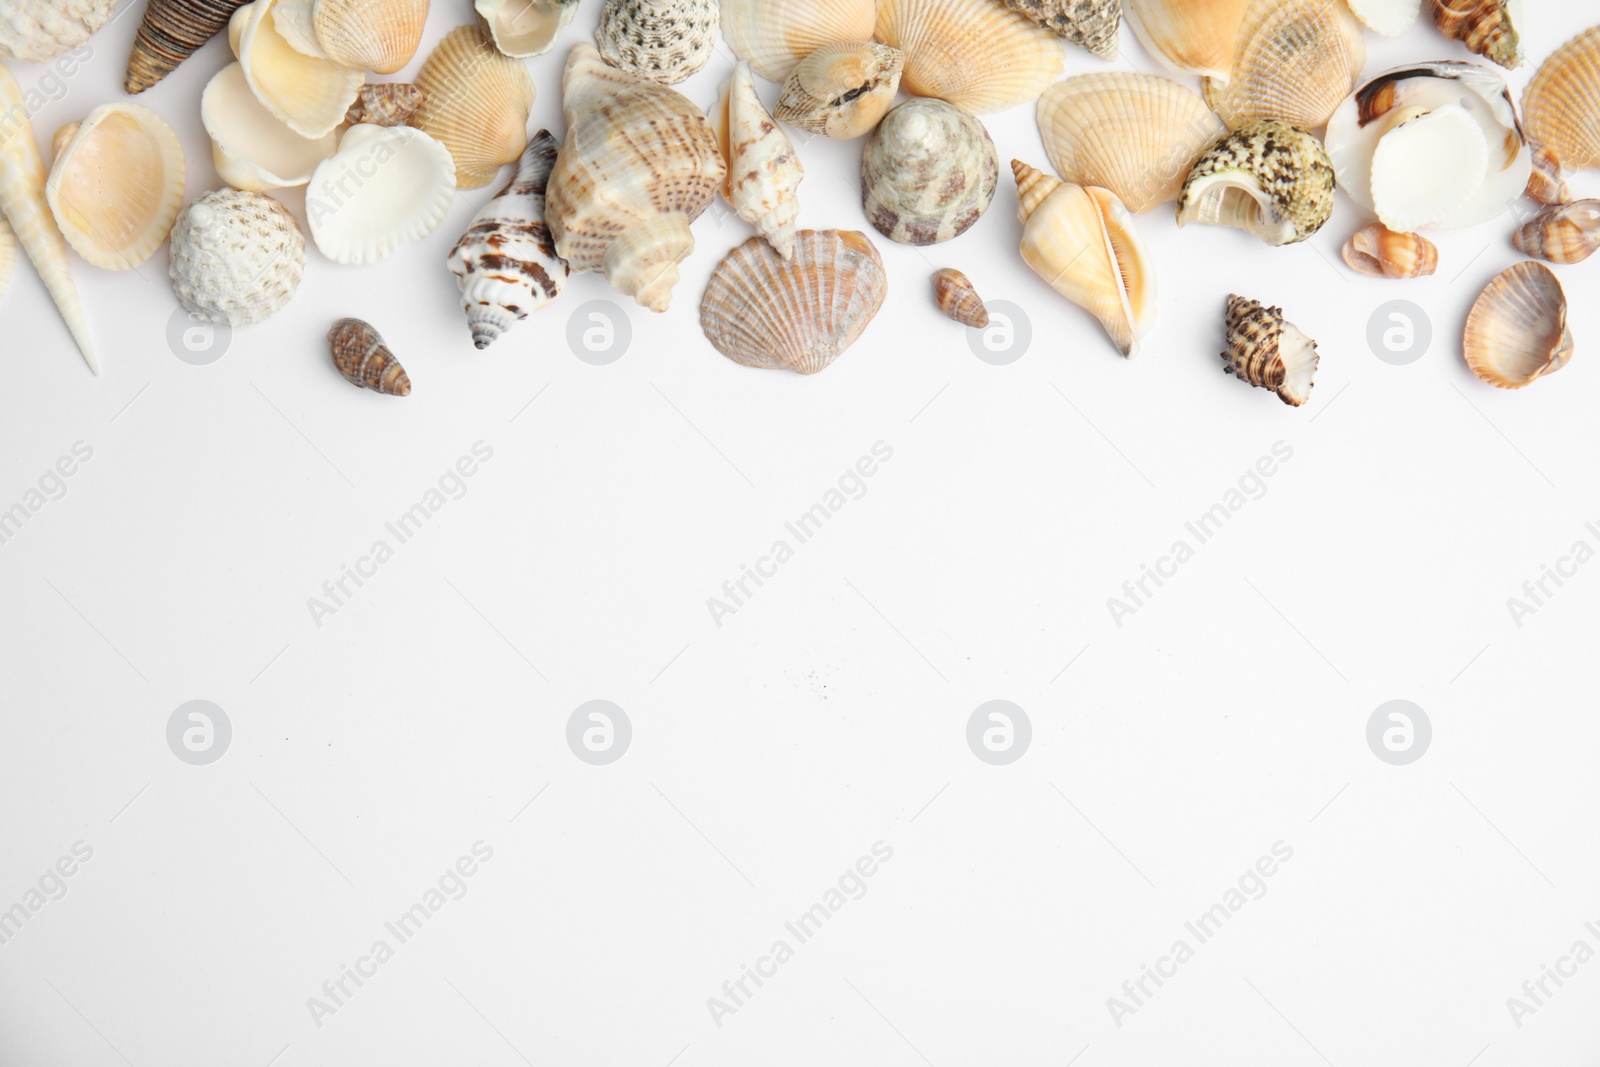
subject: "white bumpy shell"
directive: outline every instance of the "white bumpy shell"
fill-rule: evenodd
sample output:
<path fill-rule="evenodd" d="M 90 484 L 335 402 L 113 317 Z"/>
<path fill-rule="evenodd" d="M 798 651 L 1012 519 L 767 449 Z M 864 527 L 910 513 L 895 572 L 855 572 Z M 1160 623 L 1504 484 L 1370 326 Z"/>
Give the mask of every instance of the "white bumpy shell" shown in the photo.
<path fill-rule="evenodd" d="M 225 188 L 202 197 L 190 204 L 179 217 L 171 233 L 171 276 L 175 293 L 186 309 L 210 322 L 239 326 L 263 321 L 287 305 L 301 281 L 305 262 L 305 242 L 295 218 L 276 200 L 258 193 Z"/>

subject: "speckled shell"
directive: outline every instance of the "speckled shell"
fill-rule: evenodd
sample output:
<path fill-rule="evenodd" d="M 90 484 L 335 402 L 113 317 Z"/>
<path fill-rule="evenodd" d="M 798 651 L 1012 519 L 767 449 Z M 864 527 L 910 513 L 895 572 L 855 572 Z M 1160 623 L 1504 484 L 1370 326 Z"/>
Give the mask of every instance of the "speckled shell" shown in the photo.
<path fill-rule="evenodd" d="M 527 144 L 527 120 L 537 94 L 524 62 L 502 55 L 479 25 L 463 25 L 448 33 L 424 63 L 414 83 L 424 94 L 423 102 L 409 120 L 410 125 L 425 132 L 445 146 L 455 162 L 457 188 L 475 189 L 492 183 L 503 165 L 517 161 Z"/>
<path fill-rule="evenodd" d="M 377 330 L 365 321 L 354 318 L 345 318 L 337 321 L 330 329 L 327 336 L 333 363 L 342 376 L 354 385 L 386 395 L 409 396 L 412 388 L 407 372 L 385 343 Z"/>
<path fill-rule="evenodd" d="M 876 39 L 905 52 L 904 87 L 913 94 L 940 98 L 977 114 L 1000 112 L 1037 98 L 1062 72 L 1065 54 L 1059 39 L 1039 25 L 992 0 L 879 0 Z"/>
<path fill-rule="evenodd" d="M 755 237 L 731 251 L 714 272 L 701 302 L 701 325 L 708 340 L 726 357 L 745 366 L 813 374 L 824 369 L 857 340 L 884 303 L 888 280 L 876 249 L 865 235 L 851 231 L 805 231 L 798 233 L 793 257 L 786 262 L 764 241 Z"/>
<path fill-rule="evenodd" d="M 874 34 L 876 15 L 874 0 L 721 0 L 723 37 L 737 57 L 748 62 L 755 73 L 770 81 L 783 83 L 801 60 L 825 45 L 868 41 Z"/>
<path fill-rule="evenodd" d="M 960 271 L 952 268 L 945 268 L 935 272 L 932 278 L 935 300 L 941 311 L 953 321 L 972 328 L 982 329 L 989 325 L 990 317 L 982 300 L 968 277 Z"/>
<path fill-rule="evenodd" d="M 1252 123 L 1222 138 L 1202 155 L 1188 175 L 1178 201 L 1178 225 L 1183 226 L 1191 222 L 1234 227 L 1251 232 L 1270 245 L 1292 244 L 1308 239 L 1328 221 L 1333 211 L 1335 179 L 1333 167 L 1320 140 L 1280 122 Z"/>
<path fill-rule="evenodd" d="M 421 105 L 424 98 L 423 91 L 410 83 L 379 83 L 364 85 L 345 116 L 345 122 L 351 125 L 366 124 L 388 127 L 404 125 Z"/>
<path fill-rule="evenodd" d="M 1527 255 L 1550 262 L 1573 265 L 1587 259 L 1600 249 L 1600 200 L 1586 199 L 1546 207 L 1517 231 L 1513 239 L 1515 247 Z"/>
<path fill-rule="evenodd" d="M 239 326 L 260 322 L 279 311 L 290 301 L 301 280 L 305 263 L 305 243 L 297 221 L 278 201 L 258 193 L 224 188 L 195 200 L 180 214 L 171 234 L 171 276 L 175 293 L 186 309 L 210 322 Z"/>
<path fill-rule="evenodd" d="M 1004 0 L 1007 7 L 1037 23 L 1058 36 L 1104 59 L 1111 60 L 1118 58 L 1119 35 L 1123 4 L 1122 0 Z"/>
<path fill-rule="evenodd" d="M 1431 241 L 1417 233 L 1396 233 L 1380 223 L 1373 223 L 1354 234 L 1342 249 L 1342 259 L 1354 270 L 1364 275 L 1393 279 L 1407 279 L 1435 274 L 1438 263 L 1438 249 Z"/>
<path fill-rule="evenodd" d="M 1562 166 L 1570 170 L 1582 170 L 1600 166 L 1600 26 L 1596 26 L 1574 37 L 1546 59 L 1530 82 L 1523 98 L 1523 114 L 1529 138 L 1554 153 Z"/>
<path fill-rule="evenodd" d="M 148 0 L 131 50 L 124 81 L 125 92 L 139 94 L 159 82 L 227 25 L 233 14 L 246 0 Z"/>
<path fill-rule="evenodd" d="M 45 62 L 83 44 L 110 18 L 116 0 L 5 0 L 0 6 L 0 58 L 28 62 Z"/>
<path fill-rule="evenodd" d="M 762 104 L 756 92 L 748 63 L 741 62 L 725 87 L 713 119 L 728 171 L 722 192 L 740 219 L 752 225 L 786 259 L 791 257 L 799 210 L 798 187 L 806 174 L 799 156 L 787 135 Z"/>
<path fill-rule="evenodd" d="M 1517 389 L 1564 367 L 1571 359 L 1575 346 L 1567 322 L 1567 300 L 1562 286 L 1551 270 L 1542 263 L 1521 262 L 1503 272 L 1488 285 L 1470 310 L 1463 337 L 1463 350 L 1468 365 L 1480 379 L 1499 388 Z"/>
<path fill-rule="evenodd" d="M 720 19 L 718 0 L 605 0 L 595 38 L 600 53 L 608 64 L 671 85 L 684 81 L 705 66 L 714 51 Z"/>
<path fill-rule="evenodd" d="M 863 208 L 869 221 L 881 234 L 898 243 L 923 246 L 951 240 L 972 227 L 992 203 L 998 182 L 999 164 L 994 144 L 980 121 L 955 106 L 934 98 L 912 99 L 894 108 L 866 141 L 861 167 Z"/>
<path fill-rule="evenodd" d="M 1257 121 L 1279 121 L 1306 131 L 1322 127 L 1357 85 L 1367 57 L 1364 29 L 1342 0 L 1253 0 L 1243 15 L 1243 29 L 1226 84 L 1214 78 L 1203 81 L 1205 100 L 1232 129 Z"/>
<path fill-rule="evenodd" d="M 1316 343 L 1284 318 L 1281 308 L 1265 306 L 1256 301 L 1232 294 L 1227 303 L 1226 335 L 1228 348 L 1221 354 L 1225 372 L 1249 384 L 1275 392 L 1285 404 L 1297 407 L 1308 401 L 1319 359 Z"/>
<path fill-rule="evenodd" d="M 1442 33 L 1465 44 L 1468 49 L 1508 69 L 1513 69 L 1523 64 L 1519 32 L 1516 22 L 1518 12 L 1515 0 L 1427 0 L 1430 17 Z"/>
<path fill-rule="evenodd" d="M 905 55 L 896 49 L 875 43 L 847 43 L 823 46 L 796 65 L 783 86 L 773 115 L 785 123 L 835 139 L 852 139 L 871 131 L 891 108 L 901 80 Z"/>

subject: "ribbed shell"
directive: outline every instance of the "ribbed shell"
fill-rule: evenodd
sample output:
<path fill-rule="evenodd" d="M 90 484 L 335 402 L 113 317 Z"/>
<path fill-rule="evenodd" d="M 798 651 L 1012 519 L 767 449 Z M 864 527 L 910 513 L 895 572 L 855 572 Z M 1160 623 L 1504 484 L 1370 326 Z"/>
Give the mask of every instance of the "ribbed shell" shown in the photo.
<path fill-rule="evenodd" d="M 1247 125 L 1223 138 L 1205 152 L 1189 172 L 1177 204 L 1179 226 L 1194 222 L 1245 229 L 1273 246 L 1302 242 L 1318 232 L 1331 216 L 1334 203 L 1335 174 L 1323 145 L 1315 137 L 1282 123 L 1264 122 Z"/>
<path fill-rule="evenodd" d="M 1595 26 L 1570 40 L 1545 60 L 1528 86 L 1523 99 L 1523 115 L 1529 138 L 1553 152 L 1562 166 L 1570 170 L 1581 170 L 1600 166 L 1600 26 Z"/>
<path fill-rule="evenodd" d="M 1059 40 L 1050 32 L 993 0 L 879 0 L 876 39 L 906 53 L 903 87 L 915 95 L 938 97 L 977 114 L 1000 112 L 1037 98 L 1062 72 L 1065 56 Z"/>
<path fill-rule="evenodd" d="M 377 330 L 365 321 L 354 318 L 345 318 L 337 321 L 330 329 L 327 336 L 333 363 L 343 377 L 354 385 L 383 394 L 403 397 L 410 395 L 412 387 L 405 369 L 384 342 Z"/>
<path fill-rule="evenodd" d="M 1483 56 L 1508 69 L 1514 69 L 1524 62 L 1520 47 L 1520 33 L 1514 21 L 1514 5 L 1508 0 L 1427 0 L 1431 18 L 1443 34 L 1464 44 L 1474 53 Z"/>
<path fill-rule="evenodd" d="M 1480 379 L 1499 388 L 1517 389 L 1564 367 L 1573 355 L 1573 339 L 1567 324 L 1567 300 L 1562 286 L 1551 270 L 1541 263 L 1521 262 L 1503 272 L 1489 284 L 1473 305 L 1464 331 L 1463 348 L 1467 364 Z"/>
<path fill-rule="evenodd" d="M 1252 0 L 1124 0 L 1125 14 L 1137 37 L 1165 68 L 1177 74 L 1196 74 L 1225 82 L 1231 75 L 1234 55 L 1245 10 Z"/>
<path fill-rule="evenodd" d="M 132 95 L 142 92 L 160 81 L 227 25 L 232 15 L 246 0 L 149 0 L 132 46 L 124 81 L 124 90 Z"/>
<path fill-rule="evenodd" d="M 1122 17 L 1123 0 L 1004 0 L 1007 7 L 1039 24 L 1056 35 L 1107 60 L 1114 60 L 1118 57 L 1119 35 Z"/>
<path fill-rule="evenodd" d="M 1316 343 L 1284 318 L 1281 308 L 1265 306 L 1256 301 L 1232 294 L 1227 303 L 1227 350 L 1222 353 L 1225 372 L 1255 386 L 1273 391 L 1288 405 L 1298 407 L 1308 401 L 1319 359 Z"/>
<path fill-rule="evenodd" d="M 855 42 L 822 46 L 796 65 L 785 82 L 774 110 L 774 116 L 785 123 L 835 139 L 852 139 L 870 132 L 891 108 L 902 78 L 905 56 L 897 49 L 877 43 Z"/>
<path fill-rule="evenodd" d="M 1572 264 L 1584 261 L 1600 249 L 1600 200 L 1586 199 L 1547 207 L 1517 231 L 1513 239 L 1515 247 L 1527 255 L 1550 262 Z"/>
<path fill-rule="evenodd" d="M 381 83 L 362 86 L 356 100 L 347 111 L 345 122 L 351 125 L 368 124 L 387 127 L 404 125 L 421 105 L 425 95 L 416 86 L 408 83 Z"/>
<path fill-rule="evenodd" d="M 424 94 L 423 102 L 410 119 L 410 125 L 429 134 L 447 148 L 455 162 L 457 186 L 466 190 L 491 184 L 502 165 L 518 160 L 527 143 L 526 126 L 536 93 L 524 62 L 503 56 L 478 24 L 460 26 L 448 33 L 424 63 L 414 83 Z"/>
<path fill-rule="evenodd" d="M 740 219 L 752 225 L 786 260 L 792 253 L 799 209 L 798 188 L 805 174 L 799 155 L 784 130 L 764 108 L 755 89 L 748 64 L 741 62 L 725 87 L 714 118 L 718 138 L 728 169 L 722 192 Z"/>
<path fill-rule="evenodd" d="M 294 47 L 314 49 L 339 64 L 387 74 L 400 70 L 412 59 L 419 45 L 429 7 L 429 0 L 279 0 L 273 12 L 279 28 Z"/>
<path fill-rule="evenodd" d="M 974 225 L 994 200 L 999 174 L 999 162 L 993 142 L 981 122 L 952 104 L 930 98 L 909 100 L 892 109 L 866 142 L 861 168 L 863 207 L 868 219 L 881 234 L 898 243 L 925 246 L 953 239 Z"/>
<path fill-rule="evenodd" d="M 1354 234 L 1342 249 L 1343 260 L 1354 270 L 1364 275 L 1393 279 L 1406 279 L 1435 274 L 1438 263 L 1438 249 L 1431 241 L 1417 233 L 1397 233 L 1378 223 L 1373 223 Z"/>
<path fill-rule="evenodd" d="M 338 126 L 363 85 L 364 74 L 357 68 L 339 65 L 321 55 L 310 55 L 294 48 L 277 27 L 273 14 L 277 0 L 254 0 L 238 10 L 229 22 L 229 38 L 252 91 L 262 105 L 301 136 L 314 140 L 324 137 Z"/>
<path fill-rule="evenodd" d="M 941 311 L 952 320 L 968 327 L 982 329 L 989 325 L 990 317 L 982 300 L 968 277 L 960 271 L 952 268 L 943 268 L 932 276 L 935 300 Z"/>
<path fill-rule="evenodd" d="M 805 231 L 798 233 L 793 258 L 785 262 L 766 242 L 755 237 L 731 251 L 713 273 L 701 304 L 701 324 L 707 338 L 725 357 L 747 366 L 812 374 L 823 370 L 856 341 L 884 303 L 888 280 L 876 249 L 865 235 L 851 231 Z"/>
<path fill-rule="evenodd" d="M 276 199 L 257 193 L 224 188 L 195 200 L 180 214 L 171 234 L 171 276 L 175 294 L 186 309 L 211 322 L 240 326 L 265 320 L 289 303 L 302 278 L 305 262 L 305 242 L 295 218 Z"/>
<path fill-rule="evenodd" d="M 1321 127 L 1356 87 L 1367 58 L 1364 29 L 1342 0 L 1253 0 L 1243 17 L 1244 32 L 1232 63 L 1228 84 L 1205 82 L 1206 100 L 1232 129 L 1256 121 L 1279 121 L 1306 131 Z"/>
<path fill-rule="evenodd" d="M 0 58 L 29 62 L 45 62 L 83 44 L 110 18 L 116 0 L 7 0 L 0 4 Z"/>
<path fill-rule="evenodd" d="M 873 36 L 876 19 L 874 0 L 722 0 L 722 34 L 736 56 L 750 63 L 754 72 L 767 80 L 783 83 L 800 61 L 824 45 L 868 41 Z"/>
<path fill-rule="evenodd" d="M 595 38 L 601 55 L 612 66 L 637 73 L 669 85 L 680 83 L 704 67 L 714 51 L 720 19 L 718 0 L 605 0 Z"/>
<path fill-rule="evenodd" d="M 86 260 L 103 269 L 126 271 L 146 261 L 167 237 L 181 205 L 185 184 L 184 156 L 176 133 L 160 116 L 136 103 L 119 103 L 99 106 L 74 128 L 68 140 L 59 146 L 46 187 L 47 198 L 66 239 Z"/>

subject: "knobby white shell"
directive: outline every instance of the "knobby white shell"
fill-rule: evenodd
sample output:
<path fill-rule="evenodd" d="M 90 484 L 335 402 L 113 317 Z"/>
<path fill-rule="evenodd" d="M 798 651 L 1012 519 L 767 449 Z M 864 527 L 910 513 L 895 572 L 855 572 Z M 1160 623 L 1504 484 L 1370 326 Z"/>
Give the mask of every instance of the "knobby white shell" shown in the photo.
<path fill-rule="evenodd" d="M 0 58 L 29 62 L 46 62 L 82 45 L 110 18 L 116 0 L 3 0 L 0 4 Z"/>
<path fill-rule="evenodd" d="M 175 293 L 185 309 L 209 322 L 239 326 L 263 321 L 289 303 L 301 280 L 305 262 L 304 239 L 293 216 L 278 201 L 258 193 L 223 188 L 195 200 L 179 216 L 171 234 L 171 276 Z"/>
<path fill-rule="evenodd" d="M 595 38 L 602 57 L 611 65 L 671 85 L 682 82 L 705 66 L 715 47 L 720 19 L 719 0 L 605 0 Z"/>
<path fill-rule="evenodd" d="M 316 245 L 327 258 L 344 265 L 378 262 L 399 248 L 428 236 L 444 217 L 452 203 L 456 183 L 454 163 L 445 147 L 422 131 L 408 127 L 382 127 L 364 124 L 347 129 L 335 154 L 317 166 L 306 188 L 306 216 Z"/>

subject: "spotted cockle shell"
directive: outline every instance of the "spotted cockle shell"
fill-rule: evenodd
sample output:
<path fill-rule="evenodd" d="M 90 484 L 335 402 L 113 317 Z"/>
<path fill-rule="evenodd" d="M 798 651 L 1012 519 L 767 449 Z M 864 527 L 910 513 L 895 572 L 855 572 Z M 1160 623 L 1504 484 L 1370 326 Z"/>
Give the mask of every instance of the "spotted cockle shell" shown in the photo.
<path fill-rule="evenodd" d="M 1492 281 L 1475 302 L 1467 320 L 1463 341 L 1466 363 L 1480 379 L 1499 388 L 1517 389 L 1564 367 L 1571 359 L 1575 345 L 1567 321 L 1568 306 L 1564 290 L 1552 271 L 1542 263 L 1521 262 L 1506 270 Z"/>
<path fill-rule="evenodd" d="M 603 271 L 614 288 L 653 311 L 666 311 L 679 276 L 678 265 L 695 247 L 690 227 L 721 189 L 728 172 L 715 134 L 704 112 L 678 92 L 651 79 L 607 66 L 593 46 L 581 43 L 573 48 L 563 75 L 563 104 L 568 130 L 548 187 L 546 216 L 559 254 L 576 271 Z"/>
<path fill-rule="evenodd" d="M 719 0 L 605 0 L 595 38 L 599 51 L 607 63 L 670 85 L 680 83 L 706 66 L 715 46 L 720 18 Z"/>
<path fill-rule="evenodd" d="M 167 237 L 181 205 L 185 183 L 184 157 L 177 135 L 159 115 L 136 103 L 113 103 L 96 108 L 79 123 L 64 127 L 58 134 L 54 161 L 46 185 L 46 198 L 66 240 L 84 259 L 105 270 L 127 270 L 144 263 Z"/>
<path fill-rule="evenodd" d="M 553 48 L 561 29 L 571 21 L 577 10 L 579 0 L 475 0 L 474 8 L 481 24 L 490 35 L 496 47 L 505 55 L 512 58 L 525 58 L 545 54 Z"/>
<path fill-rule="evenodd" d="M 1427 0 L 1430 15 L 1434 23 L 1445 36 L 1461 41 L 1471 52 L 1483 56 L 1508 69 L 1514 69 L 1523 63 L 1518 26 L 1522 25 L 1520 0 Z"/>
<path fill-rule="evenodd" d="M 548 131 L 542 130 L 528 143 L 512 181 L 474 217 L 471 225 L 449 254 L 447 263 L 461 290 L 462 304 L 475 346 L 484 350 L 514 324 L 560 296 L 569 275 L 568 265 L 555 253 L 554 240 L 545 221 L 547 184 L 558 155 L 558 143 Z"/>
<path fill-rule="evenodd" d="M 1516 232 L 1512 241 L 1517 249 L 1532 257 L 1554 263 L 1573 264 L 1584 261 L 1600 249 L 1600 200 L 1586 199 L 1546 207 Z"/>
<path fill-rule="evenodd" d="M 714 118 L 718 138 L 728 169 L 722 192 L 740 219 L 750 224 L 786 259 L 791 257 L 799 210 L 798 187 L 804 176 L 804 168 L 792 142 L 762 104 L 756 92 L 748 63 L 740 62 L 725 87 Z"/>
<path fill-rule="evenodd" d="M 213 161 L 220 177 L 236 188 L 256 191 L 305 185 L 317 165 L 335 152 L 339 139 L 333 131 L 316 140 L 302 137 L 265 108 L 250 89 L 241 64 L 236 62 L 226 67 L 210 80 L 201 97 L 201 119 L 213 145 Z"/>
<path fill-rule="evenodd" d="M 1118 56 L 1119 34 L 1122 18 L 1123 0 L 1005 0 L 1006 6 L 1048 29 L 1057 36 L 1077 45 L 1104 59 L 1115 60 Z"/>
<path fill-rule="evenodd" d="M 1529 138 L 1553 152 L 1563 168 L 1583 170 L 1600 166 L 1600 26 L 1596 26 L 1571 39 L 1547 58 L 1529 83 L 1523 99 L 1523 111 Z"/>
<path fill-rule="evenodd" d="M 130 94 L 140 93 L 159 82 L 227 25 L 235 11 L 243 5 L 243 0 L 148 0 L 141 23 L 132 45 L 123 87 Z"/>
<path fill-rule="evenodd" d="M 535 99 L 535 89 L 524 63 L 500 54 L 480 26 L 467 24 L 449 32 L 425 61 L 414 83 L 425 94 L 423 103 L 410 119 L 410 125 L 430 135 L 448 149 L 455 163 L 457 185 L 465 190 L 491 184 L 503 165 L 518 160 L 526 146 L 528 116 Z"/>
<path fill-rule="evenodd" d="M 382 74 L 394 73 L 408 64 L 419 46 L 429 7 L 429 0 L 277 0 L 273 13 L 276 27 L 290 45 L 310 55 L 321 56 L 345 67 L 363 68 Z"/>
<path fill-rule="evenodd" d="M 1047 154 L 1057 173 L 1066 181 L 1110 189 L 1135 214 L 1176 199 L 1187 175 L 1199 156 L 1227 130 L 1194 91 L 1167 78 L 1132 72 L 1105 72 L 1070 77 L 1051 86 L 1038 102 L 1038 123 Z"/>
<path fill-rule="evenodd" d="M 1136 35 L 1148 50 L 1166 69 L 1179 74 L 1195 74 L 1226 82 L 1232 74 L 1233 59 L 1245 11 L 1252 0 L 1124 0 L 1125 14 Z"/>
<path fill-rule="evenodd" d="M 1153 327 L 1156 312 L 1154 275 L 1130 215 L 1115 195 L 1107 190 L 1065 183 L 1016 160 L 1011 163 L 1019 192 L 1019 218 L 1024 225 L 1020 251 L 1028 265 L 1056 291 L 1097 317 L 1122 355 L 1131 356 L 1138 341 Z"/>
<path fill-rule="evenodd" d="M 990 324 L 990 317 L 984 303 L 966 274 L 952 268 L 944 268 L 933 274 L 933 286 L 936 303 L 944 314 L 954 321 L 971 328 L 985 329 Z"/>
<path fill-rule="evenodd" d="M 1347 0 L 1351 11 L 1369 28 L 1386 37 L 1397 37 L 1409 30 L 1416 22 L 1420 14 L 1422 0 Z"/>
<path fill-rule="evenodd" d="M 1189 173 L 1178 200 L 1177 214 L 1179 227 L 1195 222 L 1245 229 L 1270 245 L 1280 246 L 1304 241 L 1320 230 L 1332 215 L 1335 181 L 1333 168 L 1321 143 L 1314 137 L 1280 122 L 1252 123 L 1224 137 L 1204 153 Z"/>
<path fill-rule="evenodd" d="M 1306 131 L 1322 127 L 1358 83 L 1367 56 L 1364 29 L 1342 0 L 1253 0 L 1243 16 L 1243 29 L 1226 84 L 1211 79 L 1203 84 L 1206 100 L 1231 129 L 1256 121 L 1279 121 Z"/>
<path fill-rule="evenodd" d="M 1355 271 L 1369 276 L 1393 279 L 1407 279 L 1435 274 L 1438 262 L 1438 249 L 1430 240 L 1416 233 L 1396 233 L 1380 223 L 1373 223 L 1354 234 L 1342 249 L 1343 260 Z"/>
<path fill-rule="evenodd" d="M 110 18 L 116 0 L 7 0 L 0 4 L 0 58 L 28 62 L 46 62 L 82 45 Z"/>
<path fill-rule="evenodd" d="M 343 377 L 354 385 L 386 395 L 410 396 L 412 386 L 406 371 L 384 342 L 377 330 L 365 321 L 354 318 L 339 319 L 330 329 L 327 336 L 334 365 Z"/>
<path fill-rule="evenodd" d="M 340 264 L 377 263 L 404 245 L 424 239 L 443 219 L 453 201 L 456 182 L 454 165 L 443 145 L 416 128 L 359 125 L 346 131 L 335 154 L 318 165 L 306 189 L 306 212 L 312 236 L 322 255 Z"/>
<path fill-rule="evenodd" d="M 238 326 L 261 322 L 287 305 L 301 281 L 305 263 L 305 244 L 297 221 L 278 201 L 258 193 L 224 188 L 193 201 L 179 216 L 171 234 L 171 276 L 175 293 L 185 309 L 209 322 Z"/>
<path fill-rule="evenodd" d="M 277 29 L 271 13 L 277 0 L 255 0 L 239 8 L 229 21 L 229 38 L 251 90 L 264 107 L 298 134 L 311 139 L 321 139 L 340 124 L 364 82 L 364 73 L 358 68 L 339 65 L 326 58 L 308 55 L 292 47 Z"/>
<path fill-rule="evenodd" d="M 389 127 L 405 125 L 424 100 L 424 93 L 414 85 L 407 83 L 380 83 L 364 85 L 346 114 L 345 121 L 348 125 L 367 124 Z"/>
<path fill-rule="evenodd" d="M 1281 308 L 1264 306 L 1257 301 L 1231 294 L 1227 304 L 1226 332 L 1228 348 L 1222 354 L 1225 372 L 1255 386 L 1274 391 L 1284 403 L 1294 407 L 1302 406 L 1309 398 L 1319 360 L 1316 343 L 1295 326 L 1285 320 Z"/>
<path fill-rule="evenodd" d="M 801 60 L 825 45 L 867 41 L 874 35 L 876 16 L 874 0 L 722 0 L 722 34 L 737 57 L 748 62 L 755 73 L 770 81 L 783 83 Z"/>
<path fill-rule="evenodd" d="M 1564 178 L 1561 164 L 1553 152 L 1530 142 L 1532 171 L 1524 191 L 1525 196 L 1541 204 L 1552 205 L 1568 202 L 1571 198 L 1570 189 Z"/>
<path fill-rule="evenodd" d="M 992 0 L 878 0 L 876 39 L 905 53 L 904 86 L 912 94 L 940 98 L 977 114 L 1000 112 L 1037 98 L 1063 71 L 1064 53 L 1058 38 L 1034 22 Z"/>
<path fill-rule="evenodd" d="M 994 200 L 1000 168 L 994 144 L 979 119 L 937 98 L 911 99 L 893 108 L 866 141 L 861 167 L 863 209 L 874 228 L 893 241 L 913 245 L 930 245 L 955 238 L 976 223 Z"/>
<path fill-rule="evenodd" d="M 901 80 L 905 55 L 895 48 L 873 43 L 847 43 L 823 46 L 796 65 L 783 86 L 773 115 L 785 123 L 835 139 L 853 139 L 871 131 L 891 108 Z"/>
<path fill-rule="evenodd" d="M 701 302 L 701 326 L 707 338 L 725 357 L 746 366 L 814 374 L 826 368 L 858 339 L 884 303 L 888 279 L 876 249 L 865 235 L 851 231 L 805 231 L 796 236 L 794 255 L 785 262 L 768 243 L 756 237 L 733 249 L 715 270 Z"/>

